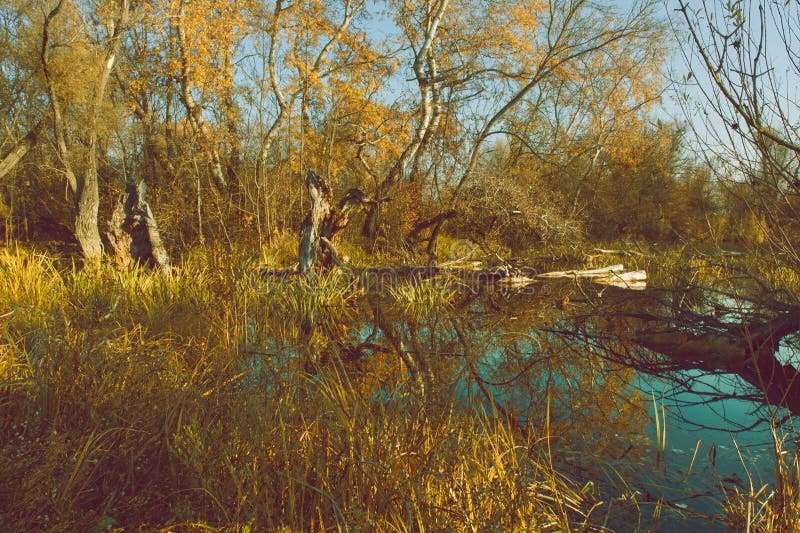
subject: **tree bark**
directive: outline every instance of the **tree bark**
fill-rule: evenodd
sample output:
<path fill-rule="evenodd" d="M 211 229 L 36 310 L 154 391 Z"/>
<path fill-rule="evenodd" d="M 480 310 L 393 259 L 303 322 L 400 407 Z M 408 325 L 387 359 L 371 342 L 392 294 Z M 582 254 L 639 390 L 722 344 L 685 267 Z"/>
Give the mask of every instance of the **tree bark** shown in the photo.
<path fill-rule="evenodd" d="M 378 203 L 368 198 L 359 188 L 350 188 L 334 207 L 332 190 L 322 177 L 309 170 L 306 179 L 306 185 L 311 201 L 309 212 L 301 225 L 301 233 L 299 243 L 299 270 L 301 274 L 306 274 L 313 268 L 320 242 L 325 244 L 320 263 L 323 268 L 332 268 L 338 261 L 335 245 L 338 241 L 340 232 L 347 226 L 354 211 L 361 206 Z"/>
<path fill-rule="evenodd" d="M 305 182 L 311 202 L 309 213 L 301 225 L 301 233 L 299 243 L 299 270 L 301 274 L 306 274 L 311 271 L 316 256 L 320 238 L 320 231 L 324 220 L 330 216 L 333 201 L 331 189 L 324 180 L 309 169 Z"/>
<path fill-rule="evenodd" d="M 17 142 L 10 152 L 4 156 L 0 163 L 0 179 L 4 178 L 22 159 L 36 144 L 44 124 L 44 120 L 40 120 L 21 140 Z"/>
<path fill-rule="evenodd" d="M 81 247 L 85 259 L 94 261 L 99 260 L 103 254 L 103 248 L 98 225 L 100 203 L 98 177 L 95 157 L 90 157 L 91 163 L 87 167 L 77 195 L 77 210 L 75 218 L 75 235 Z"/>
<path fill-rule="evenodd" d="M 145 200 L 146 186 L 144 180 L 138 184 L 129 181 L 126 185 L 125 192 L 120 195 L 108 226 L 107 238 L 114 253 L 116 262 L 119 267 L 124 268 L 136 263 L 147 265 L 153 268 L 157 268 L 168 274 L 170 270 L 170 262 L 169 257 L 161 239 L 159 231 L 151 209 Z"/>

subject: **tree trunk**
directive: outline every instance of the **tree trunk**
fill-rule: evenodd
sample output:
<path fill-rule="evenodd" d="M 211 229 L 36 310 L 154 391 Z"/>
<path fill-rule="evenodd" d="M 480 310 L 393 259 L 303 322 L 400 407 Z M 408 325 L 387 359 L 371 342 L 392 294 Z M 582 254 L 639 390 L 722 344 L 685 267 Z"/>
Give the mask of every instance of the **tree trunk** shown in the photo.
<path fill-rule="evenodd" d="M 417 223 L 405 239 L 410 246 L 421 240 L 429 242 L 428 243 L 426 252 L 433 257 L 436 251 L 436 244 L 442 223 L 457 216 L 458 212 L 455 210 L 449 210 L 439 214 L 430 219 Z M 435 226 L 428 237 L 424 239 L 420 239 L 420 234 L 431 226 Z"/>
<path fill-rule="evenodd" d="M 332 192 L 324 179 L 309 170 L 305 182 L 311 201 L 309 213 L 302 223 L 299 244 L 299 270 L 301 274 L 306 274 L 312 269 L 320 239 L 320 230 L 324 220 L 329 217 L 332 209 Z"/>
<path fill-rule="evenodd" d="M 158 268 L 166 273 L 170 273 L 170 262 L 151 209 L 145 200 L 146 186 L 144 180 L 138 184 L 130 181 L 126 185 L 125 192 L 120 195 L 108 226 L 107 238 L 114 253 L 116 262 L 119 267 L 124 268 L 136 263 L 147 265 L 153 268 Z"/>
<path fill-rule="evenodd" d="M 16 166 L 19 162 L 35 145 L 38 140 L 38 136 L 44 124 L 44 120 L 40 120 L 28 134 L 17 142 L 10 152 L 0 160 L 0 180 Z"/>
<path fill-rule="evenodd" d="M 127 0 L 120 0 L 117 15 L 112 27 L 110 38 L 104 49 L 104 58 L 94 91 L 89 116 L 89 122 L 84 126 L 88 133 L 88 157 L 83 177 L 79 180 L 72 169 L 70 149 L 66 141 L 66 125 L 63 115 L 63 104 L 52 80 L 50 66 L 50 24 L 59 13 L 66 0 L 61 0 L 45 18 L 40 55 L 54 121 L 54 129 L 59 156 L 63 164 L 67 181 L 72 192 L 76 210 L 75 225 L 75 235 L 81 247 L 85 259 L 98 262 L 104 252 L 98 226 L 99 198 L 97 155 L 97 125 L 108 82 L 114 65 L 117 51 L 127 20 L 129 8 Z"/>
<path fill-rule="evenodd" d="M 103 254 L 103 247 L 98 227 L 99 207 L 100 202 L 97 169 L 95 159 L 90 152 L 90 163 L 87 168 L 76 199 L 75 235 L 80 245 L 84 258 L 89 261 L 99 261 Z"/>
<path fill-rule="evenodd" d="M 326 245 L 320 262 L 323 268 L 331 268 L 338 260 L 334 242 L 338 242 L 338 235 L 347 225 L 354 210 L 365 205 L 372 205 L 376 202 L 366 197 L 362 190 L 355 188 L 349 189 L 338 203 L 334 207 L 332 191 L 323 178 L 309 170 L 306 179 L 306 185 L 311 201 L 311 206 L 308 214 L 301 226 L 301 234 L 299 242 L 299 272 L 304 275 L 312 269 L 320 242 Z"/>

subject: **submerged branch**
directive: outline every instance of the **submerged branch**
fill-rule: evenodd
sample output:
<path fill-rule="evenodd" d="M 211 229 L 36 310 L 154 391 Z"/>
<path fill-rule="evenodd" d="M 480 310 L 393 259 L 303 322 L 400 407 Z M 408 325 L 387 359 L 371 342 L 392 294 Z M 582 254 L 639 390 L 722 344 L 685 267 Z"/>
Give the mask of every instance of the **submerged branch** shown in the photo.
<path fill-rule="evenodd" d="M 800 308 L 779 316 L 772 320 L 755 325 L 741 324 L 729 327 L 727 331 L 713 331 L 697 333 L 674 329 L 657 331 L 645 330 L 638 333 L 633 339 L 636 344 L 667 357 L 687 368 L 696 368 L 714 372 L 725 372 L 735 374 L 763 393 L 766 400 L 769 404 L 786 408 L 796 415 L 800 415 L 800 371 L 791 364 L 783 364 L 778 358 L 780 343 L 784 338 L 800 331 Z"/>

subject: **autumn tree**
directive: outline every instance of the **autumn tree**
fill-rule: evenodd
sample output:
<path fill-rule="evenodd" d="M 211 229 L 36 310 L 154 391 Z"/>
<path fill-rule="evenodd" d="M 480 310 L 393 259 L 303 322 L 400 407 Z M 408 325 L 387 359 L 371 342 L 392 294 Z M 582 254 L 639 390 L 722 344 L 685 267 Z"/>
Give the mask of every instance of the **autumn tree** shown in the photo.
<path fill-rule="evenodd" d="M 406 42 L 407 60 L 416 92 L 412 106 L 414 121 L 413 132 L 399 157 L 385 170 L 378 195 L 384 195 L 400 179 L 426 181 L 430 190 L 449 188 L 449 193 L 442 197 L 446 209 L 452 208 L 464 187 L 475 178 L 489 139 L 499 135 L 512 135 L 515 114 L 532 109 L 543 110 L 559 102 L 550 98 L 559 93 L 549 89 L 570 80 L 601 72 L 604 65 L 618 63 L 632 50 L 652 50 L 660 28 L 653 20 L 653 3 L 638 4 L 629 12 L 609 16 L 610 7 L 582 1 L 497 3 L 476 1 L 466 4 L 450 5 L 447 1 L 394 4 L 397 21 Z M 631 94 L 618 98 L 628 106 L 651 97 Z M 369 219 L 367 234 L 376 237 L 378 207 Z M 436 157 L 442 152 L 454 154 L 452 161 Z M 456 144 L 442 151 L 443 143 L 457 139 Z M 441 136 L 446 130 L 456 135 L 447 141 Z M 614 95 L 611 87 L 597 94 Z M 619 86 L 630 86 L 623 75 Z M 657 54 L 652 59 L 652 65 L 660 62 Z"/>
<path fill-rule="evenodd" d="M 655 124 L 631 122 L 629 127 L 610 136 L 611 142 L 600 153 L 594 167 L 593 176 L 582 184 L 586 197 L 580 206 L 588 222 L 589 236 L 595 239 L 611 239 L 628 236 L 645 239 L 650 242 L 667 242 L 687 236 L 686 229 L 704 225 L 707 212 L 702 211 L 703 204 L 702 191 L 696 191 L 700 198 L 693 198 L 686 194 L 689 190 L 687 181 L 694 178 L 685 171 L 683 134 L 679 126 L 661 123 Z M 695 210 L 689 210 L 690 200 L 700 201 Z"/>
<path fill-rule="evenodd" d="M 101 35 L 104 25 L 96 24 L 94 41 L 83 35 L 75 43 L 48 49 L 51 89 L 68 129 L 64 136 L 74 174 L 83 177 L 81 143 L 68 128 L 87 117 L 93 95 L 56 67 L 74 63 L 90 66 L 113 41 L 122 59 L 110 70 L 114 99 L 102 98 L 101 111 L 114 114 L 115 166 L 136 179 L 147 178 L 154 205 L 164 205 L 164 232 L 187 244 L 203 240 L 213 216 L 214 234 L 232 237 L 230 222 L 242 222 L 237 237 L 249 234 L 253 217 L 262 239 L 277 227 L 296 227 L 305 210 L 301 175 L 312 167 L 340 190 L 360 186 L 378 201 L 368 214 L 364 229 L 370 240 L 391 227 L 390 243 L 427 242 L 431 253 L 441 229 L 481 190 L 493 190 L 500 177 L 520 190 L 517 199 L 529 198 L 526 191 L 546 191 L 546 203 L 559 205 L 544 215 L 579 220 L 616 145 L 629 144 L 620 132 L 634 132 L 656 99 L 663 51 L 659 38 L 662 34 L 651 2 L 638 3 L 628 10 L 582 1 L 543 2 L 524 0 L 509 2 L 431 0 L 374 5 L 360 0 L 241 2 L 150 0 L 132 6 L 126 31 L 116 39 Z M 37 124 L 32 120 L 20 127 L 3 152 L 13 158 L 28 146 L 25 135 Z M 64 10 L 50 23 L 59 39 L 82 25 Z M 492 161 L 494 146 L 508 146 L 504 161 Z M 108 8 L 97 19 L 108 20 Z"/>
<path fill-rule="evenodd" d="M 87 29 L 91 39 L 85 39 L 80 14 L 69 0 L 60 0 L 44 19 L 40 55 L 53 117 L 53 126 L 57 150 L 75 206 L 75 235 L 87 260 L 96 261 L 102 256 L 103 250 L 98 224 L 100 202 L 98 178 L 98 148 L 99 122 L 103 112 L 107 87 L 115 62 L 121 36 L 125 27 L 129 7 L 126 0 L 115 3 L 96 5 L 94 13 L 86 13 L 90 17 L 96 17 L 94 26 Z M 85 158 L 78 163 L 75 151 L 68 141 L 68 129 L 76 127 L 75 120 L 86 120 L 81 126 L 86 136 Z M 89 61 L 89 68 L 82 74 L 82 79 L 70 79 L 70 69 L 75 67 L 74 63 L 70 64 L 68 59 Z M 69 114 L 70 108 L 85 105 L 85 114 L 81 117 Z M 87 94 L 83 95 L 75 89 L 88 85 Z M 73 170 L 77 162 L 79 170 Z"/>
<path fill-rule="evenodd" d="M 0 25 L 3 35 L 0 45 L 0 64 L 2 68 L 0 79 L 0 114 L 6 135 L 1 142 L 0 181 L 4 178 L 35 145 L 43 132 L 44 126 L 42 107 L 37 100 L 35 73 L 38 67 L 35 60 L 31 59 L 32 33 L 33 22 L 21 9 L 11 4 L 0 9 Z"/>
<path fill-rule="evenodd" d="M 339 157 L 339 137 L 344 128 L 342 122 L 352 120 L 352 114 L 343 120 L 341 105 L 363 91 L 363 82 L 374 69 L 374 54 L 360 24 L 367 17 L 365 0 L 299 2 L 289 3 L 279 0 L 254 11 L 255 38 L 263 61 L 253 69 L 258 85 L 260 135 L 254 148 L 257 153 L 255 177 L 259 202 L 255 209 L 270 221 L 287 203 L 275 202 L 275 192 L 285 181 L 293 181 L 307 168 L 314 168 L 334 177 L 338 174 L 336 167 L 347 166 L 346 157 Z"/>
<path fill-rule="evenodd" d="M 223 2 L 186 2 L 182 0 L 171 0 L 169 4 L 170 38 L 174 39 L 175 47 L 174 65 L 170 65 L 178 81 L 181 101 L 186 111 L 186 117 L 192 129 L 200 138 L 209 159 L 208 169 L 214 185 L 221 191 L 226 191 L 235 185 L 235 161 L 238 157 L 238 137 L 235 131 L 237 119 L 231 93 L 233 82 L 233 51 L 242 30 L 241 9 L 239 5 Z M 228 154 L 228 162 L 223 161 L 219 140 L 204 114 L 204 102 L 197 99 L 196 94 L 202 97 L 217 96 L 222 114 L 221 121 L 227 125 L 231 149 Z"/>
<path fill-rule="evenodd" d="M 38 51 L 41 39 L 41 19 L 37 20 L 34 11 L 17 2 L 8 1 L 0 3 L 0 92 L 0 174 L 0 214 L 7 238 L 29 237 L 34 233 L 31 221 L 37 215 L 27 208 L 29 197 L 28 175 L 34 165 L 34 159 L 28 155 L 36 149 L 42 150 L 42 140 L 45 136 L 49 125 L 46 119 L 48 115 L 47 104 L 39 74 L 40 69 Z"/>

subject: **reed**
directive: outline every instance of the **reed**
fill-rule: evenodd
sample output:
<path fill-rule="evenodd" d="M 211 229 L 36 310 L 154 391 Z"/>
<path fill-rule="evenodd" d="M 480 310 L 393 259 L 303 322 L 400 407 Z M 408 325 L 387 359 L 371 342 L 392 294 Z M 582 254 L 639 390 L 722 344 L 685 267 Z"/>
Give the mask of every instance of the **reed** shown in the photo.
<path fill-rule="evenodd" d="M 796 531 L 800 530 L 800 462 L 796 450 L 789 451 L 789 438 L 773 425 L 772 432 L 774 447 L 774 458 L 776 481 L 773 485 L 762 484 L 754 481 L 753 475 L 748 472 L 747 484 L 742 487 L 735 485 L 728 487 L 722 486 L 726 494 L 723 508 L 727 522 L 732 531 L 740 531 L 748 533 L 764 533 Z M 747 471 L 747 464 L 740 452 L 740 458 Z M 791 448 L 797 448 L 793 441 Z"/>
<path fill-rule="evenodd" d="M 92 269 L 58 269 L 50 258 L 21 250 L 0 253 L 0 502 L 4 502 L 0 530 L 13 531 L 167 530 L 184 531 L 289 531 L 566 530 L 583 528 L 593 520 L 594 499 L 553 466 L 543 445 L 550 437 L 534 429 L 512 426 L 491 413 L 471 411 L 448 399 L 435 409 L 411 392 L 400 377 L 393 389 L 386 389 L 385 374 L 353 373 L 335 344 L 325 344 L 326 357 L 310 376 L 298 362 L 280 362 L 269 352 L 253 363 L 255 344 L 263 348 L 265 336 L 296 339 L 297 323 L 314 316 L 314 327 L 326 335 L 347 322 L 358 292 L 347 278 L 333 274 L 310 281 L 278 281 L 259 278 L 252 258 L 232 255 L 229 262 L 213 253 L 197 254 L 166 276 L 135 269 L 119 272 L 104 264 Z M 447 292 L 433 287 L 419 299 L 427 305 Z"/>
<path fill-rule="evenodd" d="M 418 318 L 430 314 L 437 309 L 450 307 L 455 299 L 457 292 L 450 280 L 444 279 L 410 280 L 403 281 L 394 286 L 389 288 L 389 293 L 398 307 L 411 317 Z"/>
<path fill-rule="evenodd" d="M 654 394 L 651 393 L 653 408 L 655 427 L 656 461 L 656 468 L 665 467 L 664 456 L 666 449 L 667 429 L 666 425 L 667 423 L 666 410 L 664 404 L 663 397 L 660 406 L 659 405 Z"/>

